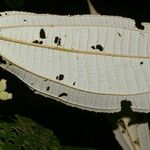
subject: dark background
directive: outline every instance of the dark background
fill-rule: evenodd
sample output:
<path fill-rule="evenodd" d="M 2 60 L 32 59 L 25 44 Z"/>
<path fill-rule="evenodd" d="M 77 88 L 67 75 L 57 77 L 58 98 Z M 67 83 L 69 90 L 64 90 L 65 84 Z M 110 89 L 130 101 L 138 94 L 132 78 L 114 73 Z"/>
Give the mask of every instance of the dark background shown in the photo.
<path fill-rule="evenodd" d="M 1 69 L 0 70 L 0 78 L 8 79 L 8 90 L 14 94 L 14 101 L 0 102 L 0 113 L 7 114 L 11 115 L 17 113 L 22 115 L 27 116 L 35 120 L 44 126 L 48 127 L 53 130 L 55 134 L 63 145 L 79 146 L 83 146 L 97 148 L 100 150 L 121 150 L 121 148 L 117 142 L 112 132 L 110 123 L 107 119 L 107 114 L 99 113 L 89 112 L 66 106 L 60 103 L 38 95 L 36 95 L 31 91 L 18 79 L 9 73 Z M 39 13 L 48 13 L 62 15 L 67 15 L 84 14 L 88 14 L 89 12 L 88 6 L 86 0 L 69 0 L 71 1 L 63 0 L 52 0 L 24 0 L 24 4 L 16 6 L 13 2 L 14 0 L 7 1 L 0 0 L 0 11 L 12 10 L 27 11 Z M 92 0 L 93 5 L 94 5 L 99 13 L 103 15 L 114 15 L 132 18 L 136 20 L 137 24 L 144 21 L 150 22 L 150 8 L 148 8 L 148 1 L 144 0 Z M 112 117 L 113 120 L 113 114 Z"/>

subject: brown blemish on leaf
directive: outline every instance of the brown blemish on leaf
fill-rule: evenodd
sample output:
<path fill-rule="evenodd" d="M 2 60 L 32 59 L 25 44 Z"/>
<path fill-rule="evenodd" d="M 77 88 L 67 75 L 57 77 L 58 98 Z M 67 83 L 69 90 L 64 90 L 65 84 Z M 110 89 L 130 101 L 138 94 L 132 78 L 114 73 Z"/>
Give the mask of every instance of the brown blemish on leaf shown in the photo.
<path fill-rule="evenodd" d="M 119 120 L 118 123 L 121 127 L 122 129 L 122 133 L 125 133 L 126 131 L 126 127 L 123 121 L 124 120 Z"/>
<path fill-rule="evenodd" d="M 139 140 L 138 139 L 134 141 L 135 144 L 139 146 L 140 146 Z"/>

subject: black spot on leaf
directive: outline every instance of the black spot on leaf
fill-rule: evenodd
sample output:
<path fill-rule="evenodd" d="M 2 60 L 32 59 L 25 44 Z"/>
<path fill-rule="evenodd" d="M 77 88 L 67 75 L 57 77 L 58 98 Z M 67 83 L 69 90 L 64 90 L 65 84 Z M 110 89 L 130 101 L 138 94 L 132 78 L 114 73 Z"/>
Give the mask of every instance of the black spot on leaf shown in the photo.
<path fill-rule="evenodd" d="M 103 47 L 100 45 L 96 45 L 96 49 L 100 50 L 98 51 L 103 51 Z"/>
<path fill-rule="evenodd" d="M 49 85 L 46 89 L 48 92 L 50 90 L 50 86 Z"/>
<path fill-rule="evenodd" d="M 63 80 L 64 79 L 64 75 L 62 74 L 58 75 L 60 76 L 56 76 L 56 80 Z"/>
<path fill-rule="evenodd" d="M 56 44 L 58 45 L 56 46 L 61 46 L 61 38 L 60 38 L 56 36 L 54 42 Z"/>
<path fill-rule="evenodd" d="M 95 50 L 95 46 L 91 46 L 91 48 Z"/>
<path fill-rule="evenodd" d="M 43 41 L 40 41 L 36 40 L 34 41 L 33 42 L 33 43 L 38 44 L 43 44 Z"/>
<path fill-rule="evenodd" d="M 43 44 L 43 41 L 40 41 L 39 44 Z"/>
<path fill-rule="evenodd" d="M 142 61 L 141 60 L 140 65 L 143 65 L 144 62 Z"/>
<path fill-rule="evenodd" d="M 63 93 L 59 94 L 59 97 L 65 96 L 69 95 L 66 93 Z"/>
<path fill-rule="evenodd" d="M 26 22 L 25 18 L 24 21 L 25 22 Z"/>
<path fill-rule="evenodd" d="M 45 39 L 46 37 L 44 29 L 41 29 L 40 32 L 40 37 L 41 39 Z"/>
<path fill-rule="evenodd" d="M 99 51 L 103 51 L 103 47 L 99 44 L 95 46 L 91 46 L 91 47 L 93 50 L 98 49 Z"/>
<path fill-rule="evenodd" d="M 74 82 L 73 84 L 75 87 L 76 82 Z"/>
<path fill-rule="evenodd" d="M 118 36 L 121 37 L 121 35 L 122 34 L 118 33 Z"/>
<path fill-rule="evenodd" d="M 36 41 L 33 41 L 33 43 L 37 43 L 38 44 L 39 43 L 38 40 L 34 40 Z"/>

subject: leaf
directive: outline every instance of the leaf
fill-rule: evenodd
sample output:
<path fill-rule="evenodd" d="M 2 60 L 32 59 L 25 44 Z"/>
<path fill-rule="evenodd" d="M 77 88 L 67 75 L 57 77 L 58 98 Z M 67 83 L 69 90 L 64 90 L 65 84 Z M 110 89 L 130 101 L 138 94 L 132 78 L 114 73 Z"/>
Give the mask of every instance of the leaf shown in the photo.
<path fill-rule="evenodd" d="M 68 105 L 96 112 L 116 112 L 121 110 L 121 101 L 128 100 L 132 102 L 132 110 L 147 112 L 150 111 L 150 90 L 149 78 L 150 74 L 150 41 L 150 23 L 143 23 L 143 30 L 136 28 L 134 20 L 127 18 L 112 16 L 91 15 L 61 16 L 45 14 L 38 14 L 11 12 L 7 12 L 7 16 L 0 17 L 0 26 L 1 30 L 0 39 L 0 53 L 4 59 L 8 60 L 9 64 L 0 65 L 4 68 L 14 74 L 30 87 L 34 92 L 54 99 Z M 66 93 L 67 96 L 58 96 L 62 93 Z"/>
<path fill-rule="evenodd" d="M 115 135 L 118 142 L 119 142 L 123 149 L 141 149 L 143 150 L 150 149 L 150 137 L 148 123 L 137 123 L 133 125 L 128 125 L 130 121 L 131 118 L 129 117 L 123 117 L 122 119 L 118 121 L 118 129 L 116 129 L 113 131 Z"/>

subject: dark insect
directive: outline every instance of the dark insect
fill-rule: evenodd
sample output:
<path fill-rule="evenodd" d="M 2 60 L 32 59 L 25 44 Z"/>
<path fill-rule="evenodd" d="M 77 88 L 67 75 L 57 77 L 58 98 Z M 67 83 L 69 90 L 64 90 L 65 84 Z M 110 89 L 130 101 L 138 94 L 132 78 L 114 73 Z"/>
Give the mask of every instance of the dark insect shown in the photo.
<path fill-rule="evenodd" d="M 65 96 L 69 95 L 66 93 L 63 93 L 59 94 L 59 97 Z"/>
<path fill-rule="evenodd" d="M 26 22 L 25 18 L 24 21 Z"/>
<path fill-rule="evenodd" d="M 41 29 L 40 32 L 40 37 L 41 39 L 45 39 L 46 37 L 44 29 Z"/>
<path fill-rule="evenodd" d="M 96 49 L 100 50 L 98 51 L 103 51 L 103 47 L 100 45 L 96 45 Z"/>
<path fill-rule="evenodd" d="M 54 41 L 55 45 L 56 43 L 58 47 L 59 46 L 61 45 L 61 38 L 60 38 L 56 36 Z"/>
<path fill-rule="evenodd" d="M 6 64 L 6 62 L 2 57 L 1 55 L 0 57 L 0 64 Z"/>
<path fill-rule="evenodd" d="M 76 82 L 74 82 L 73 84 L 75 87 Z"/>

